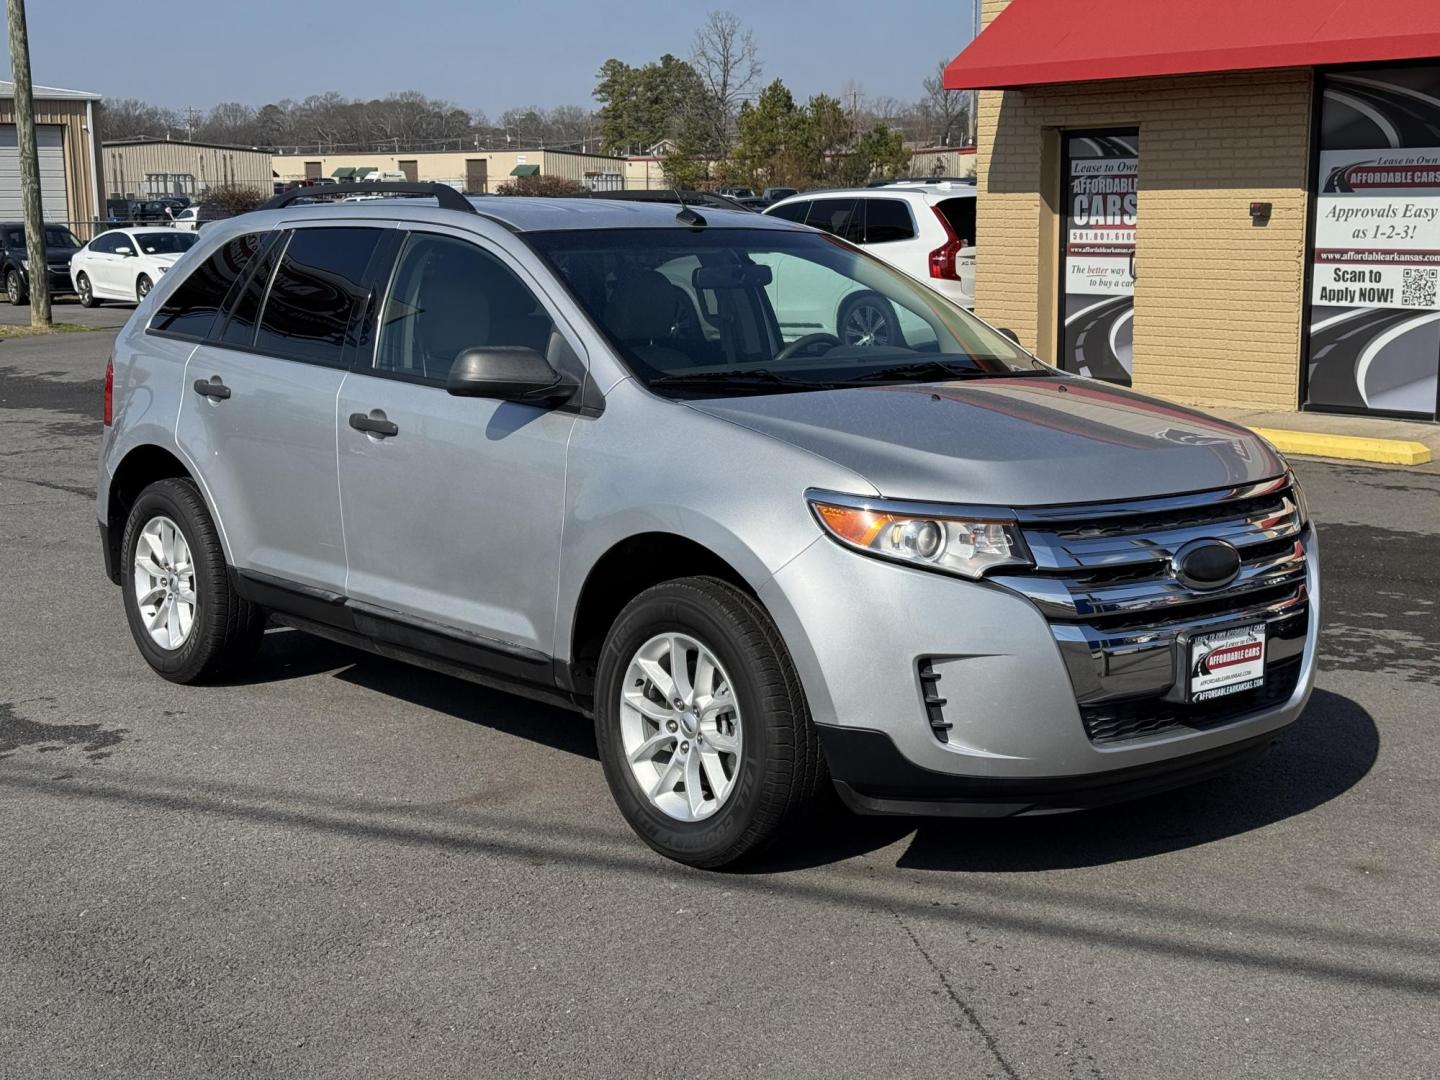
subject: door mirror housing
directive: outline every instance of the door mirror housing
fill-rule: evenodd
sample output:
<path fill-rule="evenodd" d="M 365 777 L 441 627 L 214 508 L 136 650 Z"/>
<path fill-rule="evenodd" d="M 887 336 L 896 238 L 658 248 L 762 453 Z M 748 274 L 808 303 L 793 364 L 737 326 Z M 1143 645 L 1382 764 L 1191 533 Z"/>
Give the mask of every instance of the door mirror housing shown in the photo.
<path fill-rule="evenodd" d="M 132 256 L 135 254 L 132 248 L 125 246 L 118 246 L 114 249 L 116 254 L 123 256 Z"/>
<path fill-rule="evenodd" d="M 535 349 L 521 346 L 488 346 L 465 349 L 458 354 L 449 373 L 446 391 L 455 396 L 483 397 L 536 404 L 558 404 L 573 397 L 579 384 L 560 373 Z"/>
<path fill-rule="evenodd" d="M 1006 327 L 996 327 L 998 332 L 1011 340 L 1017 345 L 1021 345 L 1018 335 L 1013 329 Z"/>

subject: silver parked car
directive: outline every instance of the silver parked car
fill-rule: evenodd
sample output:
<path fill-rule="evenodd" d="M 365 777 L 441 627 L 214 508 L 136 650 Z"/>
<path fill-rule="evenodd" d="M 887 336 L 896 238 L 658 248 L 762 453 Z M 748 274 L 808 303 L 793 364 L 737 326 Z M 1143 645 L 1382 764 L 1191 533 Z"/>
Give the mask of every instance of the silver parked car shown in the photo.
<path fill-rule="evenodd" d="M 861 813 L 1002 816 L 1077 809 L 1192 782 L 1257 756 L 1300 714 L 1312 687 L 1319 611 L 1317 544 L 1298 485 L 1272 447 L 1241 427 L 1048 367 L 945 298 L 840 239 L 769 216 L 616 200 L 468 199 L 444 188 L 435 197 L 316 207 L 284 204 L 212 225 L 144 300 L 118 337 L 107 385 L 97 507 L 105 560 L 142 656 L 164 678 L 192 684 L 242 666 L 268 620 L 592 714 L 603 768 L 623 815 L 656 851 L 696 866 L 724 866 L 762 845 L 828 784 Z M 806 289 L 883 304 L 899 331 L 885 342 L 843 342 L 834 312 L 818 309 Z"/>

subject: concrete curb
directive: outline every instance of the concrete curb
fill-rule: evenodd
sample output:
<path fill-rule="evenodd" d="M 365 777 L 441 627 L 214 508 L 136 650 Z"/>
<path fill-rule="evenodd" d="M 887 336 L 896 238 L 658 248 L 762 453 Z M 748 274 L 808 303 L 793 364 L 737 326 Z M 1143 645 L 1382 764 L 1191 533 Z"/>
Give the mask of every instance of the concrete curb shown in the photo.
<path fill-rule="evenodd" d="M 1432 461 L 1432 452 L 1423 444 L 1415 441 L 1352 436 L 1256 427 L 1251 430 L 1271 442 L 1281 453 L 1402 465 L 1422 465 Z"/>

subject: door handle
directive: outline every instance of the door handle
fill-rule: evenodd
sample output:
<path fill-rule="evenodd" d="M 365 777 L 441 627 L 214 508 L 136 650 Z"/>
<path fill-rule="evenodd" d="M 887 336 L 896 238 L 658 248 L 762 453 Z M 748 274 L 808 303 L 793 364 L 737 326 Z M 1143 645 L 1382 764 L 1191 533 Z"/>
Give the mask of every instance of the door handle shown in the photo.
<path fill-rule="evenodd" d="M 399 430 L 398 425 L 386 418 L 383 411 L 378 409 L 372 410 L 370 415 L 362 413 L 351 413 L 348 421 L 350 426 L 355 429 L 380 438 L 384 438 L 397 435 Z"/>
<path fill-rule="evenodd" d="M 197 379 L 192 387 L 196 393 L 213 400 L 225 400 L 231 397 L 232 391 L 223 382 L 219 376 L 212 376 L 210 380 Z"/>

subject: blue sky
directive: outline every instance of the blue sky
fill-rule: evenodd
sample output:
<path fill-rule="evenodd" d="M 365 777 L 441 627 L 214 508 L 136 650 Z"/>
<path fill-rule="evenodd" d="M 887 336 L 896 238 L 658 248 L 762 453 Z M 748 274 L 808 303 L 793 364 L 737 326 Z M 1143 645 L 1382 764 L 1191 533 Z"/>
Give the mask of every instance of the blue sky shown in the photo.
<path fill-rule="evenodd" d="M 668 51 L 683 57 L 699 24 L 714 6 L 732 9 L 755 34 L 767 78 L 780 77 L 801 97 L 820 91 L 835 92 L 852 79 L 873 95 L 918 98 L 921 80 L 942 57 L 953 56 L 970 39 L 972 0 L 808 0 L 804 2 L 605 0 L 336 0 L 197 0 L 176 4 L 117 5 L 113 0 L 27 0 L 33 73 L 36 83 L 96 91 L 107 97 L 138 97 L 173 107 L 205 107 L 232 99 L 256 104 L 333 89 L 353 98 L 411 88 L 498 116 L 506 107 L 590 103 L 595 71 L 610 55 L 638 64 Z"/>

